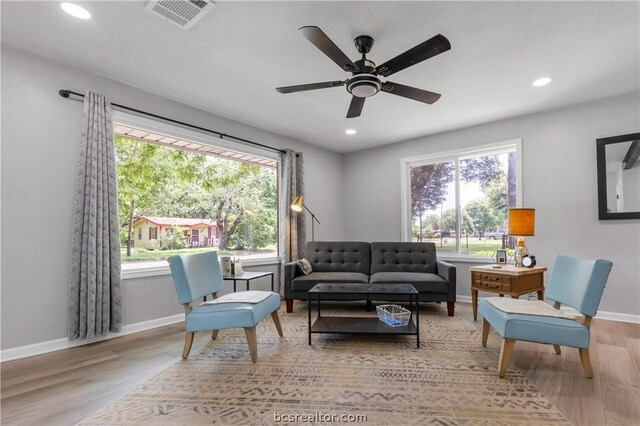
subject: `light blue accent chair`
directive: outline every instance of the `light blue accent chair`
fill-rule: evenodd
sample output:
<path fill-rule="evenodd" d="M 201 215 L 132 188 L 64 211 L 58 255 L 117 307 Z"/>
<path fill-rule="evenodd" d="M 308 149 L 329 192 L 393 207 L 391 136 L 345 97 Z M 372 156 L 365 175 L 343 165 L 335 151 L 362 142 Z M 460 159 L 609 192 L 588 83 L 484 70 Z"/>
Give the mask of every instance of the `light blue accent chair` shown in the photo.
<path fill-rule="evenodd" d="M 559 309 L 562 304 L 572 307 L 584 316 L 582 323 L 572 319 L 549 316 L 508 313 L 497 308 L 486 299 L 480 299 L 478 309 L 483 318 L 482 344 L 486 347 L 490 325 L 503 337 L 501 348 L 499 364 L 499 377 L 505 377 L 509 362 L 516 340 L 521 340 L 553 345 L 557 354 L 561 354 L 560 345 L 578 348 L 582 364 L 587 378 L 593 378 L 593 373 L 589 356 L 590 326 L 592 318 L 596 314 L 612 265 L 611 261 L 599 259 L 590 260 L 558 255 L 555 260 L 551 276 L 547 288 L 547 298 L 555 302 L 554 308 Z"/>
<path fill-rule="evenodd" d="M 283 336 L 282 330 L 277 311 L 280 306 L 280 296 L 274 292 L 238 292 L 217 297 L 217 293 L 224 288 L 224 284 L 216 252 L 211 251 L 199 254 L 175 256 L 168 258 L 170 267 L 180 303 L 185 306 L 186 336 L 182 357 L 186 360 L 191 349 L 195 332 L 199 331 L 212 330 L 212 340 L 217 337 L 219 330 L 233 328 L 244 328 L 252 361 L 257 362 L 257 350 L 256 325 L 262 321 L 266 316 L 271 315 L 279 335 Z M 192 308 L 193 301 L 208 295 L 212 296 L 216 303 L 206 302 Z M 266 297 L 256 303 L 250 303 L 248 298 L 250 294 L 259 298 Z M 243 293 L 247 295 L 243 302 Z"/>

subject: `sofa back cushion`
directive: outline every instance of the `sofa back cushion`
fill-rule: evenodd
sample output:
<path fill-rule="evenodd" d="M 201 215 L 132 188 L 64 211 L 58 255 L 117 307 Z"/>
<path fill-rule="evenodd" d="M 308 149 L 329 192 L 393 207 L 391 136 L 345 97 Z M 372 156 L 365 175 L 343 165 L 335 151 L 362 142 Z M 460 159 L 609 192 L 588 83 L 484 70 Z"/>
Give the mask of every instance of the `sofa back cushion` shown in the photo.
<path fill-rule="evenodd" d="M 416 242 L 371 242 L 372 261 L 371 275 L 378 272 L 407 272 L 436 273 L 436 248 L 435 243 L 429 242 L 420 243 Z"/>
<path fill-rule="evenodd" d="M 370 243 L 366 242 L 355 242 L 351 241 L 341 242 L 331 242 L 316 241 L 307 243 L 307 259 L 311 264 L 313 272 L 356 272 L 370 275 L 371 256 Z"/>

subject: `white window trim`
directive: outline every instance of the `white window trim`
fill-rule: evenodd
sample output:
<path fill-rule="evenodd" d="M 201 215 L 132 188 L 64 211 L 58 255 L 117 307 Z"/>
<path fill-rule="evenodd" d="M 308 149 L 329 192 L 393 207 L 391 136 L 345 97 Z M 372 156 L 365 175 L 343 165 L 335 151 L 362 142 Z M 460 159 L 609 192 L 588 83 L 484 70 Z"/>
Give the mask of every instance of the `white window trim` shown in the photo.
<path fill-rule="evenodd" d="M 411 210 L 409 205 L 410 201 L 410 166 L 429 164 L 484 154 L 487 155 L 498 152 L 503 152 L 505 148 L 515 147 L 516 165 L 516 206 L 521 207 L 523 203 L 523 189 L 522 178 L 523 174 L 522 151 L 522 139 L 518 138 L 505 141 L 448 151 L 428 154 L 418 156 L 401 158 L 400 162 L 401 182 L 401 211 L 402 241 L 411 241 Z M 493 263 L 492 259 L 488 259 L 477 256 L 462 254 L 456 254 L 459 250 L 460 241 L 456 242 L 456 253 L 438 255 L 438 259 L 464 262 Z M 456 206 L 459 206 L 458 169 L 456 165 Z"/>
<path fill-rule="evenodd" d="M 246 145 L 240 142 L 235 142 L 194 130 L 187 129 L 177 124 L 163 122 L 143 117 L 117 110 L 113 110 L 113 123 L 143 129 L 148 131 L 194 142 L 227 149 L 237 152 L 262 157 L 280 162 L 282 157 L 276 152 L 272 152 L 266 149 Z M 144 266 L 142 261 L 140 266 L 134 269 L 121 270 L 121 280 L 167 275 L 171 274 L 168 264 L 161 266 Z M 243 265 L 247 267 L 280 264 L 280 259 L 276 252 L 274 257 L 242 260 Z"/>

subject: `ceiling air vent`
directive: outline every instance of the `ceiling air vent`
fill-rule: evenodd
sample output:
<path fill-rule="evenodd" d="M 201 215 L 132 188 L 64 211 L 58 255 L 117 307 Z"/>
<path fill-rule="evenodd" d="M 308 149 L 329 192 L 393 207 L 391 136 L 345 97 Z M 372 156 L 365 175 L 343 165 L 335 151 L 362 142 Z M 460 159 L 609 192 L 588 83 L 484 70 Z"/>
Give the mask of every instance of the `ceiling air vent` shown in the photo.
<path fill-rule="evenodd" d="M 209 0 L 161 0 L 157 1 L 150 1 L 146 7 L 164 18 L 186 30 L 190 28 L 208 12 L 216 4 Z"/>

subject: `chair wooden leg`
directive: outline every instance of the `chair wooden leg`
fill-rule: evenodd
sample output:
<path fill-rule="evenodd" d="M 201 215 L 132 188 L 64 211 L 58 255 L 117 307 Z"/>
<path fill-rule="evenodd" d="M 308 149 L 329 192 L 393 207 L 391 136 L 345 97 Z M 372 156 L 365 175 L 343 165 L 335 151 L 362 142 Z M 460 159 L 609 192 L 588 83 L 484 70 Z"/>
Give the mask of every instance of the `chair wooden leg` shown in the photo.
<path fill-rule="evenodd" d="M 485 347 L 487 346 L 487 342 L 490 329 L 490 324 L 487 320 L 483 318 L 482 338 L 482 346 Z"/>
<path fill-rule="evenodd" d="M 195 332 L 187 332 L 185 338 L 185 342 L 183 351 L 182 356 L 183 360 L 187 358 L 190 352 L 193 343 L 194 337 Z"/>
<path fill-rule="evenodd" d="M 271 316 L 274 322 L 276 328 L 280 337 L 283 337 L 283 333 L 280 321 L 277 310 L 271 313 Z"/>
<path fill-rule="evenodd" d="M 581 361 L 585 374 L 589 379 L 593 378 L 593 372 L 590 360 L 589 352 L 589 348 L 579 348 L 579 353 Z"/>
<path fill-rule="evenodd" d="M 211 339 L 214 340 L 217 338 L 219 331 L 220 330 L 212 330 Z"/>
<path fill-rule="evenodd" d="M 499 377 L 504 378 L 506 374 L 507 369 L 512 353 L 516 341 L 513 339 L 503 339 L 501 346 L 499 362 Z"/>
<path fill-rule="evenodd" d="M 454 316 L 455 304 L 455 302 L 447 302 L 447 308 L 448 316 Z"/>
<path fill-rule="evenodd" d="M 557 355 L 561 354 L 561 349 L 559 345 L 553 345 L 555 351 Z"/>
<path fill-rule="evenodd" d="M 253 363 L 257 363 L 257 342 L 256 331 L 255 326 L 251 328 L 244 328 L 247 341 L 249 348 L 251 358 Z"/>

